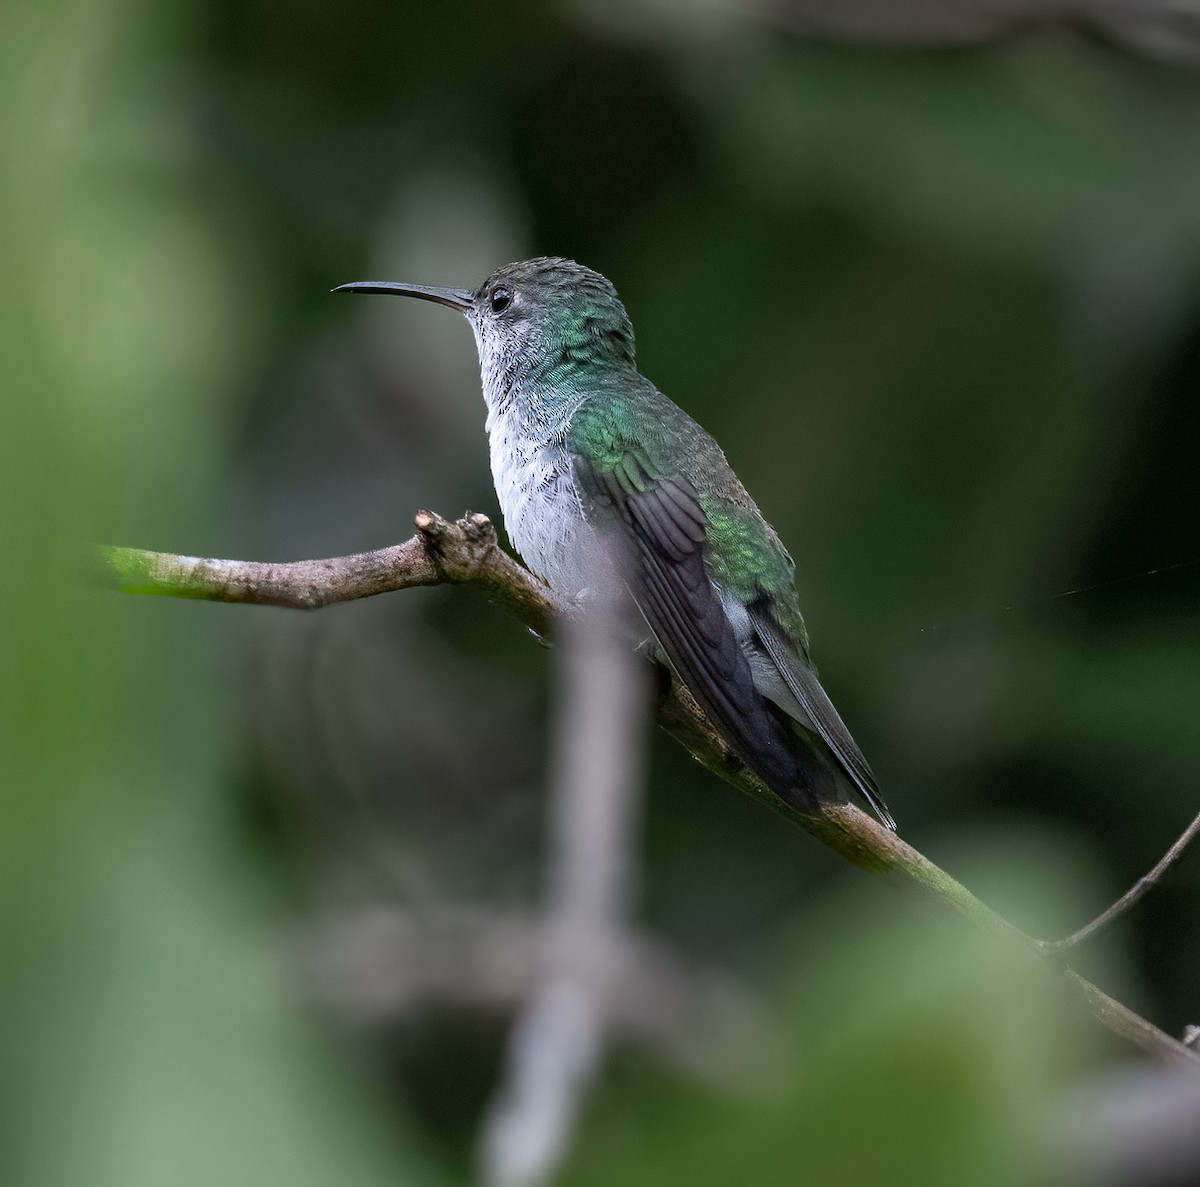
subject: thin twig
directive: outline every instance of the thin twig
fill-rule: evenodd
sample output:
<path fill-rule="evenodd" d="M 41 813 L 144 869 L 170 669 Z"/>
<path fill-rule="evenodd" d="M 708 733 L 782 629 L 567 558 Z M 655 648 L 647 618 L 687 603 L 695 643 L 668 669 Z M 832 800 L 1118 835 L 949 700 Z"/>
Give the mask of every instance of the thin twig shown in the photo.
<path fill-rule="evenodd" d="M 1059 952 L 1068 950 L 1085 940 L 1134 906 L 1159 883 L 1165 874 L 1200 832 L 1200 814 L 1198 814 L 1155 866 L 1105 911 L 1090 922 L 1066 938 L 1044 944 L 1048 951 Z"/>
<path fill-rule="evenodd" d="M 308 608 L 396 589 L 442 582 L 477 582 L 532 630 L 544 635 L 566 611 L 545 586 L 497 547 L 494 531 L 485 516 L 475 515 L 450 523 L 424 511 L 417 516 L 418 536 L 392 549 L 318 562 L 298 562 L 290 566 L 228 561 L 206 561 L 129 549 L 103 549 L 109 583 L 132 592 L 304 607 Z M 674 681 L 658 696 L 657 721 L 704 765 L 742 791 L 765 802 L 856 865 L 951 908 L 980 925 L 1007 934 L 1018 944 L 1046 956 L 1047 946 L 1018 931 L 952 877 L 861 810 L 850 804 L 822 804 L 817 815 L 805 815 L 783 804 L 741 762 L 710 724 L 688 690 Z M 1200 1056 L 1069 970 L 1060 970 L 1085 1009 L 1105 1027 L 1156 1057 L 1200 1070 Z"/>

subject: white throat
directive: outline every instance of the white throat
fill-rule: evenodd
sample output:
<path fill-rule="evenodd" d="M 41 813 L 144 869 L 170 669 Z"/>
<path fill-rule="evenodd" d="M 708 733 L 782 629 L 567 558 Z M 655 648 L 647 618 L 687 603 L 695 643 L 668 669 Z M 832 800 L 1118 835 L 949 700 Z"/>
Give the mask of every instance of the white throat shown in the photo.
<path fill-rule="evenodd" d="M 488 409 L 486 423 L 493 480 L 509 539 L 530 568 L 560 594 L 573 598 L 587 586 L 578 552 L 581 533 L 588 532 L 565 440 L 570 423 L 585 394 L 571 391 L 566 399 L 539 400 L 536 385 L 527 383 L 520 360 L 529 356 L 518 348 L 503 352 L 482 338 L 478 325 L 473 322 L 480 354 L 483 394 Z"/>

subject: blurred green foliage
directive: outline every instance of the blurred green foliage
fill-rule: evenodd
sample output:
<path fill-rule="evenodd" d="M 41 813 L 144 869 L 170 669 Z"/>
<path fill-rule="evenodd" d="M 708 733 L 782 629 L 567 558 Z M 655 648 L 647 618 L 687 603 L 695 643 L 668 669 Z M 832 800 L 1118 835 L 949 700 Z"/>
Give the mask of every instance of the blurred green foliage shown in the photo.
<path fill-rule="evenodd" d="M 528 904 L 537 890 L 546 659 L 521 631 L 466 590 L 423 591 L 306 616 L 104 597 L 87 586 L 84 556 L 91 541 L 264 558 L 348 552 L 406 537 L 416 507 L 493 509 L 470 334 L 443 310 L 329 297 L 332 284 L 368 276 L 471 285 L 500 263 L 538 253 L 573 255 L 615 279 L 638 329 L 641 368 L 712 431 L 793 551 L 822 675 L 875 765 L 905 834 L 1039 934 L 1069 931 L 1152 863 L 1196 809 L 1200 566 L 1113 585 L 1110 580 L 1198 555 L 1200 76 L 1052 27 L 978 49 L 866 48 L 790 38 L 733 7 L 571 3 L 298 5 L 263 0 L 155 7 L 132 0 L 14 2 L 0 47 L 0 360 L 0 546 L 0 1182 L 32 1187 L 456 1181 L 465 1178 L 502 1031 L 449 1012 L 359 1027 L 314 1004 L 295 941 L 322 918 L 380 905 Z M 856 878 L 782 822 L 731 794 L 664 741 L 654 755 L 643 855 L 642 921 L 693 955 L 738 973 L 779 1014 L 786 1074 L 731 1097 L 625 1052 L 600 1086 L 568 1182 L 762 1181 L 1035 1183 L 1044 1172 L 1037 1124 L 1095 1056 L 1041 987 L 968 940 L 904 917 L 877 887 L 844 901 Z M 1181 938 L 1194 926 L 1200 868 L 1193 858 L 1105 944 L 1136 1004 L 1171 1031 L 1195 1019 L 1200 952 Z"/>

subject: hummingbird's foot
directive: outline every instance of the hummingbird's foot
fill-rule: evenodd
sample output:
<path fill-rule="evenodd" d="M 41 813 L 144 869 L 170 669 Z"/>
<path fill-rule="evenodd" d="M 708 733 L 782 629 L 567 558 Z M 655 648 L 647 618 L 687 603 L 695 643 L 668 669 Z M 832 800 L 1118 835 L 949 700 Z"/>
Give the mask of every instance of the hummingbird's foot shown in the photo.
<path fill-rule="evenodd" d="M 639 657 L 653 661 L 661 661 L 661 655 L 656 640 L 651 636 L 646 636 L 635 646 L 635 652 Z"/>
<path fill-rule="evenodd" d="M 532 628 L 527 628 L 535 641 L 538 645 L 546 649 L 553 649 L 553 641 L 549 638 L 542 634 Z"/>

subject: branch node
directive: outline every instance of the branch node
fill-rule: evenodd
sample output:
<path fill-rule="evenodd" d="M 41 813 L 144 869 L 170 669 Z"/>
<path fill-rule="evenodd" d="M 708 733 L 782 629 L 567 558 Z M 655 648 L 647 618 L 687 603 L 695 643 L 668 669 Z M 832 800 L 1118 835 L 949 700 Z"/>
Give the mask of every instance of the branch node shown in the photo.
<path fill-rule="evenodd" d="M 492 561 L 498 549 L 497 533 L 489 517 L 482 513 L 469 513 L 456 524 L 462 531 L 474 555 L 477 569 Z"/>
<path fill-rule="evenodd" d="M 427 510 L 420 510 L 414 518 L 414 523 L 425 545 L 428 556 L 440 580 L 455 583 L 465 583 L 479 579 L 494 559 L 498 550 L 497 535 L 489 517 L 480 513 L 469 513 L 453 523 Z"/>

